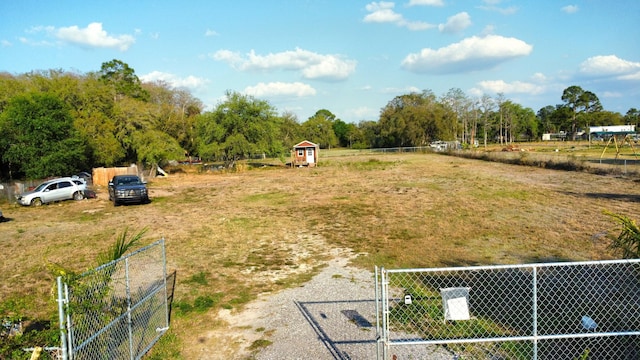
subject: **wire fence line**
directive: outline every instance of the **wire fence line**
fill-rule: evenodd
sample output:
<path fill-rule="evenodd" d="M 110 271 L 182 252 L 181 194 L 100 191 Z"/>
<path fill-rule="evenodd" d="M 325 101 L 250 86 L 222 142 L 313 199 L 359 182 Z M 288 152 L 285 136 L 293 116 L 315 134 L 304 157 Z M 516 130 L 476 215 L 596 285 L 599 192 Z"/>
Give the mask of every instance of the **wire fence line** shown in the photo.
<path fill-rule="evenodd" d="M 607 261 L 430 269 L 376 269 L 376 292 L 379 359 L 388 359 L 407 348 L 431 351 L 435 348 L 445 349 L 453 359 L 541 359 L 565 360 L 588 359 L 640 359 L 640 260 Z"/>
<path fill-rule="evenodd" d="M 169 328 L 169 314 L 165 249 L 164 238 L 137 251 L 83 274 L 77 279 L 66 283 L 62 277 L 58 277 L 58 304 L 61 335 L 61 358 L 65 360 L 86 359 L 140 359 Z"/>

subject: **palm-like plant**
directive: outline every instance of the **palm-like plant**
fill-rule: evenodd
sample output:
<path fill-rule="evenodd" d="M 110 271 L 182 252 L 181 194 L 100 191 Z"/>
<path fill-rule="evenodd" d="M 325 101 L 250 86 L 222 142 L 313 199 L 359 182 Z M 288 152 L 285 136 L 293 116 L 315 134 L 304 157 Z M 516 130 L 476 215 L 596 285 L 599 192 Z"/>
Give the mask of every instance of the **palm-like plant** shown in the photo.
<path fill-rule="evenodd" d="M 613 241 L 610 246 L 613 251 L 621 254 L 623 258 L 627 259 L 640 258 L 640 229 L 634 220 L 626 216 L 605 211 L 605 214 L 613 218 L 621 227 L 621 232 Z"/>
<path fill-rule="evenodd" d="M 116 260 L 120 258 L 124 255 L 141 240 L 144 235 L 148 230 L 146 226 L 137 233 L 129 238 L 128 233 L 128 228 L 125 228 L 123 232 L 117 237 L 115 243 L 103 253 L 98 256 L 99 265 L 103 265 L 112 261 Z"/>

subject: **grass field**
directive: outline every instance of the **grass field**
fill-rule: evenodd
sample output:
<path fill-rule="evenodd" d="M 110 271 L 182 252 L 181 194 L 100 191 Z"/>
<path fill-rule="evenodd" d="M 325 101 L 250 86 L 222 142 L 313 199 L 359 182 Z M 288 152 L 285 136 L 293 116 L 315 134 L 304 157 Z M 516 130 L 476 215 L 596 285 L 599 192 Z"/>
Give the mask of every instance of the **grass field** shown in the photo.
<path fill-rule="evenodd" d="M 218 315 L 221 308 L 236 312 L 257 295 L 300 284 L 311 277 L 323 263 L 332 247 L 348 248 L 359 254 L 353 264 L 370 269 L 375 265 L 389 268 L 475 265 L 609 259 L 616 256 L 606 248 L 618 230 L 611 218 L 603 214 L 604 209 L 636 219 L 640 211 L 640 186 L 638 176 L 602 175 L 519 166 L 442 155 L 413 153 L 392 154 L 343 152 L 321 152 L 321 164 L 315 168 L 289 168 L 273 166 L 234 172 L 200 173 L 193 168 L 178 168 L 167 178 L 149 179 L 151 204 L 113 207 L 103 189 L 98 189 L 99 199 L 66 202 L 34 208 L 3 204 L 2 210 L 9 221 L 0 223 L 0 251 L 4 256 L 0 269 L 3 276 L 0 286 L 0 317 L 22 318 L 27 321 L 57 319 L 53 295 L 54 277 L 49 266 L 55 263 L 77 272 L 95 267 L 98 255 L 109 247 L 126 227 L 132 232 L 148 227 L 143 243 L 150 243 L 162 237 L 166 238 L 168 269 L 177 273 L 171 330 L 153 350 L 152 358 L 195 358 L 203 348 L 213 349 L 232 359 L 239 350 L 250 346 L 221 335 L 229 325 Z"/>

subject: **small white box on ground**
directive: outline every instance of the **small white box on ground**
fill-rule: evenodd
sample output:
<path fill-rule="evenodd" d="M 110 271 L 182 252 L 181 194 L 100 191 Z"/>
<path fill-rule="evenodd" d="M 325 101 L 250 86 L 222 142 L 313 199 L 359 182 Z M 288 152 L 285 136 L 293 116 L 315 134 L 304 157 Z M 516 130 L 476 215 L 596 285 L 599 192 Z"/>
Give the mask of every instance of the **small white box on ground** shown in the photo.
<path fill-rule="evenodd" d="M 470 288 L 464 287 L 460 287 L 456 288 L 444 288 L 440 289 L 444 310 L 444 320 L 460 321 L 461 320 L 469 320 L 470 316 L 468 302 L 469 304 L 469 292 Z"/>

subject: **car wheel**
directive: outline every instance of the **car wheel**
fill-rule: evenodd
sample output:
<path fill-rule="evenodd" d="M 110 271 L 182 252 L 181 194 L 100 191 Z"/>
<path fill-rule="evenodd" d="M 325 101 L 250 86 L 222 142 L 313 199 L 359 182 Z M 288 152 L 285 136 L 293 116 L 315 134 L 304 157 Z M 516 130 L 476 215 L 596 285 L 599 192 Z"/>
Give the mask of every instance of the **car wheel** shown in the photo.
<path fill-rule="evenodd" d="M 113 200 L 113 204 L 114 206 L 118 206 L 119 204 L 116 198 L 114 196 Z"/>
<path fill-rule="evenodd" d="M 39 198 L 34 198 L 33 200 L 32 198 L 30 205 L 33 206 L 41 206 L 43 204 L 41 199 Z"/>
<path fill-rule="evenodd" d="M 73 198 L 74 200 L 79 201 L 77 200 L 82 200 L 84 197 L 82 193 L 83 192 L 77 191 L 79 192 L 74 193 Z"/>

